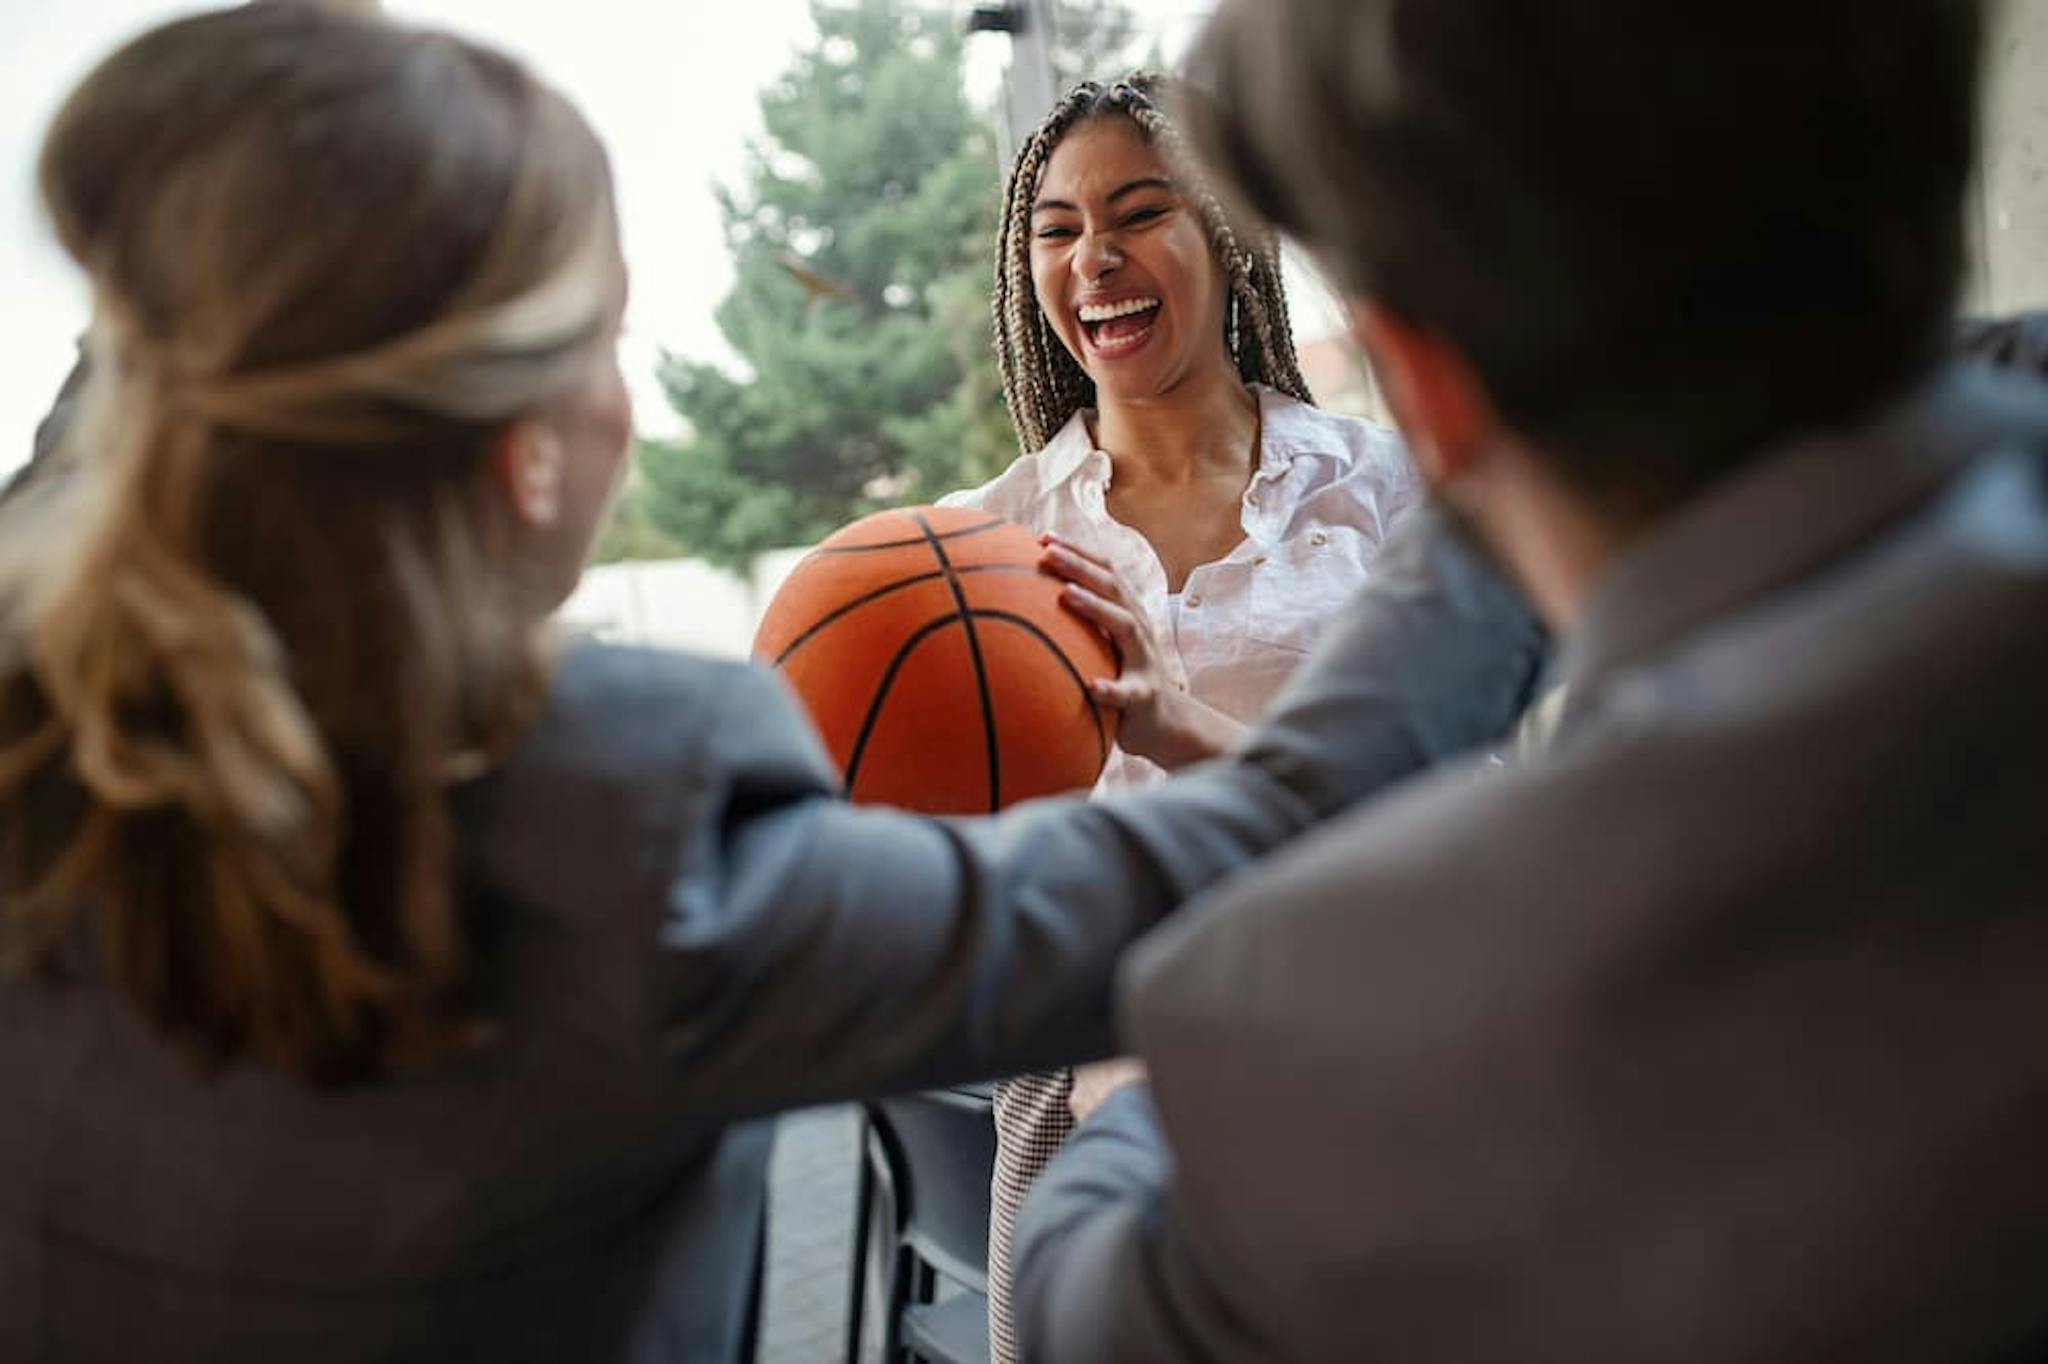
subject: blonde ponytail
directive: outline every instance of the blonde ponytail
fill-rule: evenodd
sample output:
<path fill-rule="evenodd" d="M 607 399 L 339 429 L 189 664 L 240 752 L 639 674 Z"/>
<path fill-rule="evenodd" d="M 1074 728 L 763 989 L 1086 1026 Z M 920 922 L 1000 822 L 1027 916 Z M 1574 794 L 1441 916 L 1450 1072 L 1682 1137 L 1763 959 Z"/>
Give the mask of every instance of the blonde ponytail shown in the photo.
<path fill-rule="evenodd" d="M 456 882 L 447 784 L 466 757 L 500 749 L 533 714 L 544 680 L 544 650 L 506 576 L 475 490 L 491 433 L 575 384 L 607 338 L 622 286 L 603 155 L 572 109 L 507 60 L 459 42 L 305 5 L 261 5 L 172 24 L 132 43 L 86 82 L 59 117 L 44 153 L 44 189 L 61 237 L 92 276 L 98 305 L 85 388 L 50 491 L 6 506 L 0 550 L 0 962 L 43 970 L 83 948 L 159 1029 L 213 1061 L 246 1055 L 321 1081 L 359 1077 L 481 1036 Z M 335 156 L 413 158 L 414 172 L 387 179 L 391 202 L 310 198 L 289 130 L 318 116 Z M 270 218 L 208 210 L 213 236 L 180 222 L 174 204 L 247 205 Z M 337 79 L 415 108 L 337 105 Z M 422 279 L 419 256 L 463 265 L 454 279 Z M 178 154 L 150 145 L 169 128 Z"/>

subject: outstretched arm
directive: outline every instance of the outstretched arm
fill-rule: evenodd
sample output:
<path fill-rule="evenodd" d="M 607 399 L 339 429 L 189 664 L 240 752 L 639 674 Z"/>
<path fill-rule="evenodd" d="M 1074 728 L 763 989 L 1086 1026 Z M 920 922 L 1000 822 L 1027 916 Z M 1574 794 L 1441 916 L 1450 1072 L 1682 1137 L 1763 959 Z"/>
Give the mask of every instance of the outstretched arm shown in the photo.
<path fill-rule="evenodd" d="M 673 875 L 664 958 L 678 1071 L 709 1105 L 766 1108 L 1081 1061 L 1109 1053 L 1112 972 L 1120 950 L 1171 909 L 1332 815 L 1443 759 L 1501 738 L 1524 706 L 1542 662 L 1544 638 L 1519 597 L 1436 520 L 1418 515 L 1387 545 L 1374 578 L 1239 751 L 1147 792 L 1100 802 L 1042 802 L 993 819 L 940 821 L 843 805 L 815 741 L 777 688 L 761 674 L 739 672 L 714 726 L 712 759 L 693 791 L 687 854 Z"/>

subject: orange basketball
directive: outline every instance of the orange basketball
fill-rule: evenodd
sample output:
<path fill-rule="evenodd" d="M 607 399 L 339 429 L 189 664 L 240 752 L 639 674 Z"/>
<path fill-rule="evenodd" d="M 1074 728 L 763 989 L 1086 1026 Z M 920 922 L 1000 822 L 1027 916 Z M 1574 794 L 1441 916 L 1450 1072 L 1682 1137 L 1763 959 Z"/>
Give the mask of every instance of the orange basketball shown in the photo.
<path fill-rule="evenodd" d="M 986 813 L 1019 801 L 1089 787 L 1098 776 L 1114 740 L 1114 716 L 1095 705 L 1087 683 L 1118 672 L 1114 650 L 1098 632 L 1059 604 L 1060 583 L 1035 567 L 1042 551 L 1034 535 L 984 511 L 922 507 L 877 513 L 838 531 L 798 565 L 773 599 L 754 641 L 755 657 L 780 671 L 805 705 L 856 801 L 905 807 L 936 814 Z"/>

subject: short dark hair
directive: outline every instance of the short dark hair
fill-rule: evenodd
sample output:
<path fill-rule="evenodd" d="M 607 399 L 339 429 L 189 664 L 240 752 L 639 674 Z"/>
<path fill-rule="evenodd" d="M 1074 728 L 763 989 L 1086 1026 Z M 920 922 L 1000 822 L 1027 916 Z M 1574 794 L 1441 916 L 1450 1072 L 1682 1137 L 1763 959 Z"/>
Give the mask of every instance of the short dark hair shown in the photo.
<path fill-rule="evenodd" d="M 1726 0 L 1669 5 L 1649 0 L 1224 0 L 1193 57 L 1186 127 L 1224 186 L 1310 249 L 1342 286 L 1450 339 L 1470 358 L 1501 412 L 1582 495 L 1618 514 L 1652 515 L 1780 440 L 1858 417 L 1908 387 L 1943 349 L 1965 258 L 1964 198 L 1975 141 L 1983 7 L 1979 0 Z"/>

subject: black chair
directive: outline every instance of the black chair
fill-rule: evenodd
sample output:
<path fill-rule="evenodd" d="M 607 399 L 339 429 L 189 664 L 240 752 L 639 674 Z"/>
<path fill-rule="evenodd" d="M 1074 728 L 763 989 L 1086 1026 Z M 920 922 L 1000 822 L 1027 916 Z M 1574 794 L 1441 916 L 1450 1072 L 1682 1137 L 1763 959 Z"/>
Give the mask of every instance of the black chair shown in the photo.
<path fill-rule="evenodd" d="M 982 1364 L 989 1359 L 986 1253 L 995 1144 L 991 1102 L 985 1089 L 961 1088 L 899 1096 L 863 1105 L 863 1124 L 846 1347 L 848 1364 L 860 1361 L 871 1238 L 883 1254 L 884 1298 L 881 1359 L 887 1364 L 919 1359 L 930 1364 Z M 942 1277 L 958 1289 L 940 1302 L 936 1291 Z"/>

